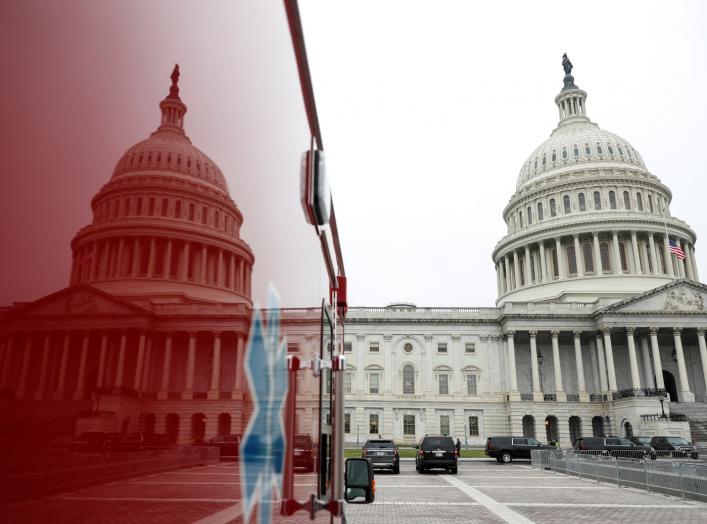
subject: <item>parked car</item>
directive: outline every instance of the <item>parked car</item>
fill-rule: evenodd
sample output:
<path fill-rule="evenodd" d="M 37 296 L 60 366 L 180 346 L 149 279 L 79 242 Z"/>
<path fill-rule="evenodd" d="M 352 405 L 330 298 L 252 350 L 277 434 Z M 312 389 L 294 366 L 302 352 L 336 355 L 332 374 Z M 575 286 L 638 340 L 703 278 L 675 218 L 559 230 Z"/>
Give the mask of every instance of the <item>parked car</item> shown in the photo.
<path fill-rule="evenodd" d="M 157 434 L 128 433 L 120 435 L 114 439 L 106 441 L 104 447 L 105 451 L 114 452 L 150 451 L 166 449 L 172 447 L 171 441 L 167 435 Z"/>
<path fill-rule="evenodd" d="M 241 434 L 231 434 L 227 435 L 219 435 L 211 438 L 198 445 L 218 448 L 220 453 L 220 460 L 238 460 L 241 438 Z"/>
<path fill-rule="evenodd" d="M 531 450 L 536 449 L 556 449 L 554 446 L 546 445 L 531 437 L 513 437 L 507 436 L 505 437 L 488 437 L 485 448 L 485 454 L 490 457 L 494 458 L 500 463 L 509 463 L 514 459 L 530 459 Z"/>
<path fill-rule="evenodd" d="M 312 438 L 309 434 L 296 434 L 294 439 L 293 450 L 294 459 L 293 464 L 295 468 L 303 468 L 308 472 L 314 472 L 316 460 L 316 450 Z"/>
<path fill-rule="evenodd" d="M 576 440 L 574 449 L 580 453 L 606 455 L 604 456 L 638 459 L 656 459 L 656 452 L 652 447 L 634 443 L 628 439 L 616 437 L 584 437 Z"/>
<path fill-rule="evenodd" d="M 102 452 L 106 443 L 119 437 L 120 433 L 96 432 L 83 432 L 71 441 L 70 451 L 75 452 Z"/>
<path fill-rule="evenodd" d="M 695 446 L 682 437 L 672 436 L 654 436 L 651 440 L 651 445 L 656 451 L 659 456 L 669 456 L 675 458 L 684 458 L 699 459 L 699 453 Z"/>
<path fill-rule="evenodd" d="M 650 446 L 652 437 L 648 436 L 632 436 L 627 438 L 635 444 L 647 446 Z"/>
<path fill-rule="evenodd" d="M 437 468 L 445 469 L 451 473 L 456 474 L 458 470 L 457 462 L 458 458 L 454 440 L 451 436 L 435 435 L 425 435 L 416 446 L 418 451 L 416 457 L 416 469 L 419 473 L 423 473 L 430 469 Z"/>
<path fill-rule="evenodd" d="M 372 465 L 374 469 L 391 469 L 395 474 L 399 474 L 400 470 L 400 463 L 399 450 L 393 440 L 385 439 L 368 439 L 365 444 L 362 451 L 362 457 L 367 459 Z"/>

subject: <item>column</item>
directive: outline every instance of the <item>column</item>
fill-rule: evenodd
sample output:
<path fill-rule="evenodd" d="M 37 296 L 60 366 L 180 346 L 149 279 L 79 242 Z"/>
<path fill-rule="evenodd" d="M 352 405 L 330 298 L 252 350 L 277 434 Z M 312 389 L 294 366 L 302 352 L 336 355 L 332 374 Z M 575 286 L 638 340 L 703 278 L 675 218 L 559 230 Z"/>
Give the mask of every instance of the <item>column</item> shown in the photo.
<path fill-rule="evenodd" d="M 595 340 L 596 344 L 598 362 L 600 387 L 602 394 L 606 394 L 608 390 L 606 362 L 602 336 L 600 334 L 596 334 Z"/>
<path fill-rule="evenodd" d="M 699 348 L 701 362 L 704 382 L 707 389 L 707 346 L 705 342 L 705 328 L 698 328 L 697 333 Z M 705 398 L 707 401 L 707 391 L 705 394 Z"/>
<path fill-rule="evenodd" d="M 590 364 L 591 374 L 590 372 L 591 380 L 591 390 L 594 392 L 601 392 L 601 388 L 599 380 L 599 364 L 598 360 L 596 342 L 594 337 L 590 335 L 589 340 Z M 590 399 L 591 401 L 591 394 Z"/>
<path fill-rule="evenodd" d="M 189 257 L 190 249 L 190 241 L 185 241 L 182 249 L 182 253 L 181 266 L 179 272 L 179 278 L 185 282 L 188 278 Z"/>
<path fill-rule="evenodd" d="M 518 391 L 516 368 L 514 341 L 514 330 L 506 332 L 508 348 L 508 357 L 510 386 L 509 391 L 511 400 L 520 400 L 520 395 Z"/>
<path fill-rule="evenodd" d="M 561 367 L 559 347 L 559 337 L 560 331 L 554 329 L 551 334 L 553 357 L 554 376 L 556 399 L 558 401 L 566 401 L 566 395 L 563 389 Z"/>
<path fill-rule="evenodd" d="M 558 236 L 555 240 L 558 268 L 558 272 L 559 278 L 567 278 L 567 274 L 566 269 L 564 257 L 562 250 L 561 240 Z"/>
<path fill-rule="evenodd" d="M 241 292 L 241 294 L 243 294 L 245 290 L 245 274 L 244 261 L 242 258 L 239 263 L 238 278 L 238 286 L 237 290 Z"/>
<path fill-rule="evenodd" d="M 655 376 L 656 388 L 660 390 L 665 390 L 665 388 L 662 370 L 662 365 L 659 346 L 657 336 L 658 328 L 652 327 L 650 329 L 650 335 Z"/>
<path fill-rule="evenodd" d="M 631 236 L 632 246 L 634 262 L 634 268 L 635 274 L 641 274 L 645 272 L 641 269 L 641 264 L 636 231 L 630 231 Z"/>
<path fill-rule="evenodd" d="M 152 358 L 152 348 L 153 336 L 146 336 L 146 342 L 145 357 L 143 363 L 143 369 L 141 375 L 141 390 L 143 393 L 150 392 L 150 369 Z"/>
<path fill-rule="evenodd" d="M 634 333 L 635 329 L 632 327 L 627 327 L 627 341 L 629 357 L 631 380 L 632 386 L 634 390 L 641 388 L 641 385 L 636 353 Z"/>
<path fill-rule="evenodd" d="M 621 274 L 623 270 L 622 271 L 622 267 L 621 256 L 617 231 L 612 231 L 612 235 L 614 251 L 614 274 Z"/>
<path fill-rule="evenodd" d="M 85 332 L 82 340 L 82 344 L 80 358 L 77 382 L 76 389 L 73 396 L 75 400 L 79 400 L 84 398 L 85 374 L 90 336 L 89 332 Z"/>
<path fill-rule="evenodd" d="M 575 255 L 577 270 L 577 277 L 583 277 L 585 272 L 583 252 L 580 245 L 579 236 L 575 234 L 574 237 L 574 243 Z"/>
<path fill-rule="evenodd" d="M 687 241 L 680 241 L 681 245 L 682 245 L 685 256 L 684 265 L 687 277 L 689 279 L 694 281 L 695 280 L 693 272 L 692 256 L 691 255 L 689 244 Z"/>
<path fill-rule="evenodd" d="M 608 381 L 609 391 L 613 392 L 617 391 L 617 386 L 612 347 L 611 336 L 611 328 L 603 328 L 604 345 L 607 363 Z"/>
<path fill-rule="evenodd" d="M 162 272 L 163 278 L 167 279 L 170 278 L 171 269 L 172 251 L 172 241 L 173 240 L 169 239 L 166 244 L 165 257 L 164 255 Z"/>
<path fill-rule="evenodd" d="M 132 271 L 131 273 L 132 277 L 138 277 L 140 273 L 140 257 L 141 253 L 140 244 L 140 238 L 136 237 L 134 240 L 133 252 L 133 256 Z"/>
<path fill-rule="evenodd" d="M 45 335 L 42 353 L 42 357 L 38 384 L 34 394 L 35 400 L 40 400 L 43 398 L 46 381 L 47 370 L 51 340 L 51 335 L 48 331 Z"/>
<path fill-rule="evenodd" d="M 148 260 L 147 277 L 152 278 L 155 268 L 156 246 L 156 240 L 153 236 L 150 241 L 150 244 Z"/>
<path fill-rule="evenodd" d="M 521 286 L 521 277 L 520 262 L 518 252 L 518 250 L 514 250 L 513 253 L 514 275 L 515 285 L 515 289 L 519 289 Z"/>
<path fill-rule="evenodd" d="M 527 286 L 532 284 L 533 280 L 532 276 L 531 259 L 531 254 L 529 246 L 525 245 L 525 285 Z"/>
<path fill-rule="evenodd" d="M 193 388 L 195 367 L 196 351 L 196 332 L 188 332 L 189 339 L 188 346 L 187 364 L 185 380 L 185 389 L 182 393 L 182 399 L 190 400 L 193 399 Z"/>
<path fill-rule="evenodd" d="M 206 283 L 207 277 L 207 246 L 204 244 L 202 244 L 202 248 L 200 268 L 200 275 L 199 279 L 201 283 Z"/>
<path fill-rule="evenodd" d="M 645 387 L 649 388 L 653 388 L 652 370 L 651 366 L 649 349 L 648 340 L 645 335 L 641 335 L 640 339 L 644 376 L 644 383 Z"/>
<path fill-rule="evenodd" d="M 654 237 L 653 233 L 648 233 L 649 249 L 649 253 L 651 264 L 653 274 L 658 274 L 659 272 L 656 254 L 655 248 L 656 249 Z"/>
<path fill-rule="evenodd" d="M 664 256 L 666 273 L 672 278 L 676 277 L 675 276 L 673 268 L 672 259 L 672 255 L 670 251 L 669 242 L 669 238 L 667 234 L 664 237 Z"/>
<path fill-rule="evenodd" d="M 210 387 L 208 394 L 208 399 L 218 399 L 220 395 L 220 367 L 221 345 L 221 332 L 215 332 L 214 335 L 212 354 L 212 363 Z"/>
<path fill-rule="evenodd" d="M 688 244 L 688 249 L 690 250 L 691 258 L 690 257 L 691 262 L 694 279 L 695 281 L 699 282 L 699 275 L 697 267 L 696 258 L 694 249 L 694 245 L 690 244 Z"/>
<path fill-rule="evenodd" d="M 166 333 L 165 338 L 165 347 L 164 351 L 162 375 L 161 379 L 160 390 L 157 397 L 159 399 L 167 399 L 169 392 L 169 381 L 171 370 L 172 344 L 172 333 Z"/>
<path fill-rule="evenodd" d="M 595 269 L 595 275 L 603 275 L 603 271 L 602 264 L 600 247 L 598 233 L 594 231 L 593 236 L 594 263 Z"/>
<path fill-rule="evenodd" d="M 510 276 L 508 254 L 504 255 L 504 266 L 506 281 L 506 288 L 507 292 L 511 290 L 512 288 Z"/>
<path fill-rule="evenodd" d="M 14 341 L 13 335 L 9 335 L 6 346 L 4 359 L 0 363 L 2 368 L 2 372 L 0 375 L 0 387 L 3 388 L 8 387 L 9 383 L 10 370 L 11 366 Z"/>
<path fill-rule="evenodd" d="M 540 267 L 542 278 L 543 283 L 547 282 L 547 269 L 545 252 L 544 241 L 539 241 L 540 261 Z"/>
<path fill-rule="evenodd" d="M 94 240 L 91 244 L 91 249 L 88 253 L 89 261 L 89 272 L 87 280 L 93 280 L 96 276 L 97 267 L 98 263 L 98 248 L 97 241 Z"/>
<path fill-rule="evenodd" d="M 16 394 L 17 394 L 17 398 L 22 399 L 27 398 L 28 395 L 25 392 L 27 375 L 28 371 L 32 347 L 32 335 L 28 333 L 24 350 L 22 355 L 22 359 L 19 382 Z"/>
<path fill-rule="evenodd" d="M 235 398 L 239 398 L 242 393 L 244 372 L 244 368 L 243 364 L 244 358 L 244 335 L 239 334 L 237 335 L 236 356 L 236 364 L 233 397 Z"/>
<path fill-rule="evenodd" d="M 216 280 L 216 286 L 222 287 L 224 285 L 223 280 L 223 249 L 218 249 L 217 271 Z"/>
<path fill-rule="evenodd" d="M 539 369 L 537 357 L 537 343 L 536 341 L 537 331 L 529 331 L 530 341 L 530 355 L 532 379 L 532 392 L 534 401 L 543 401 L 544 397 L 540 387 Z"/>
<path fill-rule="evenodd" d="M 681 328 L 675 328 L 673 330 L 675 347 L 676 351 L 680 386 L 680 402 L 694 402 L 695 400 L 694 394 L 690 391 L 682 343 L 681 338 Z"/>
<path fill-rule="evenodd" d="M 99 273 L 100 273 L 99 277 L 104 279 L 108 277 L 109 271 L 109 254 L 110 242 L 107 238 L 103 243 L 104 247 L 103 248 L 103 253 L 102 257 L 100 261 Z"/>
<path fill-rule="evenodd" d="M 139 336 L 138 351 L 136 359 L 136 363 L 134 376 L 133 389 L 135 392 L 140 391 L 141 381 L 141 376 L 143 365 L 144 356 L 145 350 L 145 333 L 140 333 Z"/>
<path fill-rule="evenodd" d="M 497 281 L 497 295 L 500 296 L 503 294 L 502 286 L 501 285 L 501 281 L 500 266 L 497 262 L 495 266 Z"/>
<path fill-rule="evenodd" d="M 115 380 L 114 384 L 116 392 L 119 393 L 123 383 L 123 377 L 125 362 L 125 356 L 127 341 L 127 335 L 124 331 L 121 334 L 119 350 L 117 366 Z"/>
<path fill-rule="evenodd" d="M 106 357 L 108 338 L 107 334 L 103 331 L 101 339 L 101 343 L 99 353 L 99 359 L 97 376 L 96 383 L 96 388 L 99 389 L 104 386 L 104 377 L 105 371 Z"/>
<path fill-rule="evenodd" d="M 381 349 L 383 352 L 384 363 L 383 382 L 384 382 L 382 391 L 385 393 L 392 393 L 392 386 L 394 374 L 393 369 L 393 361 L 391 345 L 392 336 L 386 333 L 383 337 L 383 346 Z M 451 383 L 448 385 L 450 393 L 452 390 L 452 385 Z M 451 346 L 448 351 L 452 350 Z"/>
<path fill-rule="evenodd" d="M 235 258 L 234 254 L 230 254 L 229 275 L 229 285 L 230 289 L 234 291 L 236 290 L 235 275 Z"/>
<path fill-rule="evenodd" d="M 578 380 L 578 392 L 580 401 L 585 402 L 589 402 L 589 397 L 586 386 L 583 364 L 582 350 L 581 345 L 581 331 L 574 331 L 574 341 L 575 353 L 576 369 Z"/>
<path fill-rule="evenodd" d="M 63 399 L 66 379 L 66 375 L 70 344 L 70 332 L 65 332 L 59 369 L 58 380 L 54 396 L 55 399 L 59 400 Z"/>

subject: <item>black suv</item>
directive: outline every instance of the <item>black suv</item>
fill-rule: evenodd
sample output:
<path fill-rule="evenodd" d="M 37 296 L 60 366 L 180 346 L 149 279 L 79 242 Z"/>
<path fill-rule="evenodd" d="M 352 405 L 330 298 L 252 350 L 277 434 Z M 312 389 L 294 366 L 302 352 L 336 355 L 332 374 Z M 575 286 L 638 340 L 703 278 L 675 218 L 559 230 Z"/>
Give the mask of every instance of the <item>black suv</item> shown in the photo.
<path fill-rule="evenodd" d="M 577 452 L 581 453 L 605 455 L 615 457 L 638 459 L 656 459 L 656 452 L 651 446 L 647 446 L 635 443 L 625 438 L 613 437 L 584 437 L 576 440 L 574 447 Z"/>
<path fill-rule="evenodd" d="M 485 454 L 490 457 L 495 458 L 500 463 L 509 463 L 514 459 L 518 458 L 525 459 L 530 459 L 531 450 L 536 449 L 555 449 L 555 446 L 544 445 L 534 438 L 530 437 L 488 437 L 485 448 Z"/>
<path fill-rule="evenodd" d="M 664 456 L 676 458 L 685 458 L 698 459 L 699 454 L 696 448 L 689 442 L 683 438 L 675 436 L 654 436 L 651 440 L 651 445 L 656 451 L 659 456 Z"/>
<path fill-rule="evenodd" d="M 366 441 L 362 451 L 362 457 L 367 459 L 375 469 L 380 468 L 391 469 L 395 474 L 399 474 L 400 470 L 400 459 L 398 449 L 393 440 L 381 439 L 371 439 Z"/>
<path fill-rule="evenodd" d="M 445 469 L 456 475 L 458 469 L 457 464 L 458 458 L 454 441 L 451 436 L 435 435 L 427 435 L 415 446 L 418 451 L 416 457 L 416 469 L 419 473 L 423 473 L 429 469 L 438 468 Z"/>

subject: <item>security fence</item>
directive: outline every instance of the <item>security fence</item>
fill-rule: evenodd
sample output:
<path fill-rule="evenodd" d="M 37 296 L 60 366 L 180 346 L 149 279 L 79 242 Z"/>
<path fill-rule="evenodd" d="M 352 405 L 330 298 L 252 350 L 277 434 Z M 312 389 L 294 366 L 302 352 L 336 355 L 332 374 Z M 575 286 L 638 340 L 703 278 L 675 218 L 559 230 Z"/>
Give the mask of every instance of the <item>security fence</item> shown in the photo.
<path fill-rule="evenodd" d="M 219 449 L 214 447 L 200 446 L 185 446 L 163 450 L 130 452 L 107 454 L 63 454 L 2 457 L 0 472 L 0 503 L 32 497 L 53 492 L 62 492 L 81 487 L 92 486 L 111 481 L 211 463 L 219 462 Z"/>
<path fill-rule="evenodd" d="M 651 458 L 641 459 L 598 451 L 579 452 L 574 450 L 532 450 L 531 455 L 532 466 L 586 479 L 612 483 L 623 486 L 699 500 L 707 502 L 707 463 L 688 459 Z"/>

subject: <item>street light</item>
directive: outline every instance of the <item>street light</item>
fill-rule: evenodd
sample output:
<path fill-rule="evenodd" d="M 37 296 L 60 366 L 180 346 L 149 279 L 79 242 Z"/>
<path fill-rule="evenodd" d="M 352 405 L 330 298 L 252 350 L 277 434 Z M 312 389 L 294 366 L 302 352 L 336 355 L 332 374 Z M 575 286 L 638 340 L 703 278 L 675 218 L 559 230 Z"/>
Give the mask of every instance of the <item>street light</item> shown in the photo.
<path fill-rule="evenodd" d="M 660 394 L 659 399 L 661 406 L 661 417 L 662 419 L 666 419 L 667 417 L 664 410 L 664 403 L 666 399 L 667 396 L 664 392 Z"/>
<path fill-rule="evenodd" d="M 541 352 L 539 351 L 538 350 L 537 357 L 537 361 L 540 369 L 539 370 L 540 389 L 543 394 L 544 394 L 543 382 L 542 365 L 544 358 Z"/>
<path fill-rule="evenodd" d="M 468 428 L 467 424 L 464 425 L 465 437 L 465 447 L 468 447 L 468 441 L 467 437 L 468 433 L 467 427 Z"/>
<path fill-rule="evenodd" d="M 358 449 L 360 445 L 359 442 L 359 434 L 360 424 L 356 424 L 357 444 L 356 448 L 357 447 Z"/>

